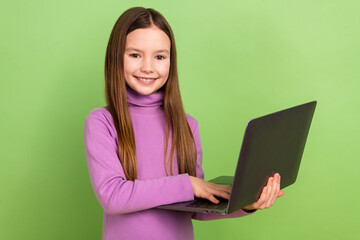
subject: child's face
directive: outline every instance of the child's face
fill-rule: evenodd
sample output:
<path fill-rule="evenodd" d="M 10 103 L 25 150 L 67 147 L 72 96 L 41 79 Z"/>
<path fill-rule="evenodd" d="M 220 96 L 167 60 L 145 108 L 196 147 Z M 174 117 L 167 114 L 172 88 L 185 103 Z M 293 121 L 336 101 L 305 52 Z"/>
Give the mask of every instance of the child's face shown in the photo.
<path fill-rule="evenodd" d="M 146 95 L 156 92 L 159 89 L 165 84 L 168 78 L 170 65 L 170 48 L 171 44 L 169 38 L 163 31 L 153 25 L 152 27 L 143 29 L 137 29 L 129 33 L 126 38 L 126 43 L 124 57 L 124 73 L 126 81 L 129 87 L 141 94 Z"/>

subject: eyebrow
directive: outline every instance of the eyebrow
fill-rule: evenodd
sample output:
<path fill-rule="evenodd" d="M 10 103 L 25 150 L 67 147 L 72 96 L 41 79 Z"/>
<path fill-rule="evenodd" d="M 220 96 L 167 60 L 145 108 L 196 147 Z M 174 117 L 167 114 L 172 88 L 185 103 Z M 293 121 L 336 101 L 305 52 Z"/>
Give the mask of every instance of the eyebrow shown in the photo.
<path fill-rule="evenodd" d="M 128 48 L 124 51 L 128 52 L 131 51 L 143 52 L 141 50 L 134 48 Z M 155 51 L 156 53 L 163 52 L 169 53 L 169 51 L 165 49 L 163 49 Z"/>

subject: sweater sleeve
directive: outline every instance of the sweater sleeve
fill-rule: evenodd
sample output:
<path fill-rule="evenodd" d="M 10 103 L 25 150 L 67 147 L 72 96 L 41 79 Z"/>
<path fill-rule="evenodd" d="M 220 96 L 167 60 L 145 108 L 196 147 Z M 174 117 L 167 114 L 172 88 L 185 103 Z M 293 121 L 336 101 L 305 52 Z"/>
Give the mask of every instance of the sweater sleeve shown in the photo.
<path fill-rule="evenodd" d="M 110 122 L 103 112 L 94 110 L 86 117 L 84 132 L 84 140 L 86 157 L 91 181 L 96 196 L 105 213 L 112 214 L 123 214 L 152 208 L 161 205 L 184 201 L 189 201 L 194 199 L 191 182 L 188 174 L 183 174 L 147 180 L 140 180 L 130 181 L 126 179 L 123 169 L 118 157 L 118 151 L 116 135 Z"/>
<path fill-rule="evenodd" d="M 247 212 L 241 209 L 227 215 L 216 214 L 212 213 L 193 213 L 192 218 L 198 220 L 211 220 L 227 218 L 235 218 L 249 215 L 255 212 L 256 211 L 248 212 Z M 198 125 L 197 125 L 193 133 L 197 150 L 197 177 L 203 179 L 204 179 L 204 173 L 202 167 L 202 157 L 203 157 L 199 130 Z"/>

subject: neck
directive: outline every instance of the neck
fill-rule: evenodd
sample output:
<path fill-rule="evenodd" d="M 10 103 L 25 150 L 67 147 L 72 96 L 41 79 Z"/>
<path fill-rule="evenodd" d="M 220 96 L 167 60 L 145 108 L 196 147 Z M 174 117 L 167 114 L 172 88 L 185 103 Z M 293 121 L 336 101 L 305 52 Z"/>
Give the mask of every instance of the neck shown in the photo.
<path fill-rule="evenodd" d="M 127 87 L 127 97 L 129 109 L 131 112 L 144 113 L 155 113 L 159 111 L 163 110 L 164 92 L 162 88 L 158 91 L 154 93 L 147 95 L 143 95 L 137 92 L 129 87 Z"/>

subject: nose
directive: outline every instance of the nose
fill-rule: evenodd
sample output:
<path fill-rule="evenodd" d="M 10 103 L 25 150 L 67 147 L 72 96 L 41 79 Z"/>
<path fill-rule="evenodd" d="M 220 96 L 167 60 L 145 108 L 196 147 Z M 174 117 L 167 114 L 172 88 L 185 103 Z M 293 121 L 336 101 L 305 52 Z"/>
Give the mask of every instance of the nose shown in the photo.
<path fill-rule="evenodd" d="M 153 63 L 151 58 L 144 58 L 142 62 L 141 69 L 142 72 L 149 73 L 153 72 Z"/>

